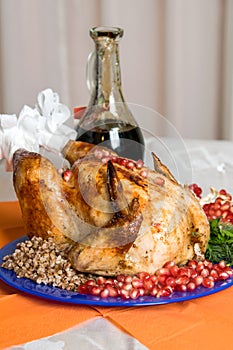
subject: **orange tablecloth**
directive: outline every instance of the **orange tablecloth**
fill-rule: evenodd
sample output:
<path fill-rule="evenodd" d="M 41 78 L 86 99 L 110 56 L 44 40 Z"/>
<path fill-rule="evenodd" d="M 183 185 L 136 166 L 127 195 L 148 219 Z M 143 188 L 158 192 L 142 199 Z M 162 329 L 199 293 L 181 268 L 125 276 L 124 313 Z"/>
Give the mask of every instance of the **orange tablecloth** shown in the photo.
<path fill-rule="evenodd" d="M 0 281 L 0 349 L 48 336 L 61 331 L 95 317 L 103 317 L 112 322 L 124 331 L 130 334 L 150 349 L 163 350 L 174 350 L 187 349 L 191 350 L 208 349 L 216 349 L 227 350 L 232 348 L 233 341 L 232 337 L 233 325 L 233 287 L 229 288 L 216 294 L 193 300 L 179 303 L 157 306 L 125 308 L 111 308 L 71 305 L 49 301 L 27 295 L 9 287 Z M 17 202 L 0 203 L 0 247 L 20 236 L 25 235 L 19 207 Z"/>

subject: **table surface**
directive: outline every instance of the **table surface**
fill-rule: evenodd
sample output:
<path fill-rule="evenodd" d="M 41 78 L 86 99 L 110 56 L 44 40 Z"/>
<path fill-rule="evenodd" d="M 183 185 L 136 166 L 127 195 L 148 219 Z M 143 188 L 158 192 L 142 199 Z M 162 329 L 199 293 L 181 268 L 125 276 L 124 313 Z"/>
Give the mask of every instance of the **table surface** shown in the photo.
<path fill-rule="evenodd" d="M 0 281 L 0 349 L 8 348 L 33 350 L 38 349 L 88 349 L 129 349 L 139 350 L 143 349 L 170 350 L 183 348 L 191 350 L 198 349 L 231 349 L 232 335 L 233 287 L 229 288 L 216 294 L 197 299 L 174 304 L 143 307 L 125 307 L 110 308 L 75 305 L 67 305 L 29 296 L 14 289 Z M 233 194 L 233 161 L 232 157 L 233 143 L 225 141 L 186 140 L 177 144 L 177 140 L 153 140 L 147 139 L 147 146 L 148 166 L 151 151 L 155 152 L 169 167 L 180 182 L 185 183 L 197 182 L 207 194 L 210 184 L 218 189 L 225 188 Z M 4 161 L 0 163 L 0 247 L 20 236 L 24 235 L 24 230 L 21 215 L 12 184 L 12 173 L 5 172 Z"/>

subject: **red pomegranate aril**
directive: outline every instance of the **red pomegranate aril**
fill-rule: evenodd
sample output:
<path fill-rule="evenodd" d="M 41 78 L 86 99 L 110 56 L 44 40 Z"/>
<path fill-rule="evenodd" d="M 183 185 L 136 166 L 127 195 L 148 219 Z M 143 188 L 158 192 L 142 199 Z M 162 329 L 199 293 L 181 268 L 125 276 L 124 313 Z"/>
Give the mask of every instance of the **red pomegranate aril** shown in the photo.
<path fill-rule="evenodd" d="M 150 278 L 150 279 L 155 285 L 158 281 L 158 277 L 155 275 L 151 275 Z"/>
<path fill-rule="evenodd" d="M 166 285 L 168 286 L 175 287 L 176 283 L 175 278 L 170 276 L 166 279 Z"/>
<path fill-rule="evenodd" d="M 141 176 L 145 178 L 147 178 L 148 174 L 148 171 L 146 170 L 142 170 L 140 173 Z"/>
<path fill-rule="evenodd" d="M 143 280 L 148 279 L 150 278 L 150 274 L 146 272 L 141 272 L 137 274 L 138 278 Z"/>
<path fill-rule="evenodd" d="M 180 276 L 176 278 L 175 281 L 177 285 L 181 285 L 184 284 L 184 285 L 188 283 L 189 283 L 190 280 L 188 276 Z"/>
<path fill-rule="evenodd" d="M 154 283 L 150 280 L 152 279 L 147 279 L 149 280 L 144 280 L 143 285 L 145 289 L 145 291 L 151 291 L 153 289 Z"/>
<path fill-rule="evenodd" d="M 210 270 L 212 269 L 213 265 L 213 263 L 207 260 L 204 260 L 203 262 L 204 266 Z"/>
<path fill-rule="evenodd" d="M 229 276 L 229 277 L 233 276 L 233 272 L 232 268 L 228 267 L 227 266 L 224 270 L 224 272 L 226 272 Z"/>
<path fill-rule="evenodd" d="M 163 275 L 159 275 L 158 278 L 158 283 L 161 285 L 166 285 L 166 282 L 167 276 Z"/>
<path fill-rule="evenodd" d="M 166 268 L 165 267 L 161 268 L 160 270 L 158 270 L 157 274 L 159 275 L 170 276 L 171 274 L 170 270 L 168 269 L 170 268 Z"/>
<path fill-rule="evenodd" d="M 96 282 L 94 280 L 90 279 L 86 281 L 85 284 L 87 286 L 91 286 L 96 285 Z"/>
<path fill-rule="evenodd" d="M 174 277 L 176 277 L 178 273 L 179 269 L 179 268 L 176 264 L 174 267 L 173 265 L 170 269 L 171 275 Z"/>
<path fill-rule="evenodd" d="M 198 276 L 192 279 L 191 281 L 195 283 L 197 287 L 198 286 L 201 285 L 203 281 L 203 276 L 199 275 Z"/>
<path fill-rule="evenodd" d="M 132 283 L 133 277 L 129 275 L 125 276 L 124 282 L 127 284 L 130 283 Z"/>
<path fill-rule="evenodd" d="M 189 282 L 187 285 L 187 290 L 190 291 L 194 291 L 196 288 L 197 287 L 195 283 L 193 282 Z"/>
<path fill-rule="evenodd" d="M 144 288 L 140 288 L 138 289 L 140 296 L 144 296 L 145 294 L 145 292 Z"/>
<path fill-rule="evenodd" d="M 93 295 L 97 296 L 100 295 L 103 290 L 103 289 L 98 286 L 90 286 L 89 291 L 90 294 Z"/>
<path fill-rule="evenodd" d="M 141 169 L 144 165 L 144 164 L 143 160 L 139 159 L 136 163 L 136 167 L 137 169 Z"/>
<path fill-rule="evenodd" d="M 168 287 L 164 287 L 160 289 L 157 294 L 156 297 L 167 297 L 171 295 L 172 294 L 172 290 Z"/>
<path fill-rule="evenodd" d="M 158 292 L 160 289 L 158 286 L 154 286 L 152 290 L 151 290 L 149 294 L 151 295 L 149 296 L 156 296 Z"/>
<path fill-rule="evenodd" d="M 72 175 L 73 175 L 72 170 L 68 169 L 64 171 L 62 175 L 63 179 L 67 182 L 71 179 Z"/>
<path fill-rule="evenodd" d="M 123 284 L 125 280 L 125 276 L 122 274 L 121 274 L 117 276 L 117 281 L 119 282 L 123 282 Z"/>
<path fill-rule="evenodd" d="M 194 278 L 198 276 L 198 272 L 196 270 L 192 269 L 190 271 L 190 278 Z"/>
<path fill-rule="evenodd" d="M 96 281 L 98 285 L 100 285 L 105 284 L 106 280 L 106 278 L 102 276 L 99 276 Z"/>
<path fill-rule="evenodd" d="M 116 288 L 109 285 L 107 285 L 106 288 L 107 288 L 109 292 L 109 296 L 112 297 L 117 297 L 119 293 L 118 294 L 118 290 Z"/>
<path fill-rule="evenodd" d="M 144 285 L 143 280 L 139 279 L 134 279 L 132 282 L 132 286 L 135 288 L 142 288 Z"/>
<path fill-rule="evenodd" d="M 128 162 L 128 160 L 123 158 L 119 158 L 118 161 L 119 164 L 123 166 L 126 166 Z"/>
<path fill-rule="evenodd" d="M 226 265 L 226 262 L 223 260 L 221 260 L 218 264 L 217 266 L 222 269 L 225 269 Z"/>
<path fill-rule="evenodd" d="M 227 272 L 223 271 L 219 273 L 219 280 L 225 280 L 229 278 L 229 276 Z"/>
<path fill-rule="evenodd" d="M 201 272 L 201 276 L 205 277 L 209 276 L 209 270 L 206 268 L 204 268 Z"/>
<path fill-rule="evenodd" d="M 179 284 L 175 286 L 175 290 L 181 292 L 186 292 L 187 290 L 187 285 L 185 284 Z"/>
<path fill-rule="evenodd" d="M 165 263 L 163 267 L 166 268 L 170 269 L 171 267 L 175 266 L 175 262 L 173 261 L 169 261 Z"/>
<path fill-rule="evenodd" d="M 122 290 L 130 291 L 133 287 L 131 283 L 124 283 L 122 287 Z"/>
<path fill-rule="evenodd" d="M 126 168 L 131 169 L 133 169 L 135 167 L 135 163 L 132 161 L 128 161 L 127 165 L 126 163 Z"/>
<path fill-rule="evenodd" d="M 213 279 L 209 277 L 205 277 L 204 279 L 203 277 L 202 285 L 206 288 L 212 288 L 214 287 L 214 283 Z"/>
<path fill-rule="evenodd" d="M 134 288 L 130 291 L 129 296 L 131 299 L 137 299 L 140 295 L 140 293 L 138 289 Z"/>
<path fill-rule="evenodd" d="M 85 284 L 80 284 L 82 285 L 79 285 L 77 289 L 78 293 L 83 294 L 88 294 L 88 291 L 89 293 L 87 286 L 86 288 Z"/>
<path fill-rule="evenodd" d="M 211 275 L 214 279 L 214 281 L 217 281 L 219 277 L 218 272 L 214 269 L 213 268 L 210 272 L 210 277 Z"/>
<path fill-rule="evenodd" d="M 193 260 L 190 260 L 188 263 L 188 267 L 193 268 L 191 269 L 196 269 L 197 265 L 197 261 Z"/>
<path fill-rule="evenodd" d="M 231 206 L 230 202 L 228 201 L 227 201 L 221 206 L 221 210 L 224 211 L 228 210 Z"/>
<path fill-rule="evenodd" d="M 105 298 L 109 297 L 109 292 L 108 288 L 104 288 L 106 289 L 103 289 L 100 293 L 101 298 Z"/>
<path fill-rule="evenodd" d="M 178 276 L 186 276 L 191 277 L 191 270 L 185 267 L 180 267 L 178 271 Z"/>
<path fill-rule="evenodd" d="M 199 274 L 204 268 L 205 267 L 203 262 L 198 262 L 196 269 L 196 270 Z"/>
<path fill-rule="evenodd" d="M 122 299 L 129 299 L 129 291 L 127 290 L 121 289 L 120 291 L 120 295 Z"/>

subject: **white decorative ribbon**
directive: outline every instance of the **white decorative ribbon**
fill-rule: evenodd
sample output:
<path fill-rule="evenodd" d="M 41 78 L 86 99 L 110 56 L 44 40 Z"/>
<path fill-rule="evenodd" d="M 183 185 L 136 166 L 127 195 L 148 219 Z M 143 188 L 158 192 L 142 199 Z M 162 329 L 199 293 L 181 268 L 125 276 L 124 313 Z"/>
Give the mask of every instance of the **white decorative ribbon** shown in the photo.
<path fill-rule="evenodd" d="M 60 102 L 58 94 L 53 92 L 51 89 L 46 89 L 38 94 L 37 103 L 34 108 L 25 105 L 22 109 L 18 117 L 14 114 L 12 115 L 0 114 L 0 159 L 5 158 L 9 164 L 11 164 L 13 155 L 16 150 L 20 148 L 23 148 L 29 151 L 39 152 L 40 147 L 44 147 L 47 149 L 60 152 L 69 139 L 75 139 L 76 133 L 74 129 L 65 124 L 71 117 L 70 111 L 68 107 Z"/>

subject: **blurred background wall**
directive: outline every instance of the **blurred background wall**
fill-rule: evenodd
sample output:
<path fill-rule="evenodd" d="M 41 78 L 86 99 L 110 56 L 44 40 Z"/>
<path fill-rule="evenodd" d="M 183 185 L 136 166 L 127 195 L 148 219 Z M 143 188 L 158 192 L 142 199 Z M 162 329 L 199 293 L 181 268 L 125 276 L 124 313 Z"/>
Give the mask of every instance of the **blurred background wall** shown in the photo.
<path fill-rule="evenodd" d="M 24 104 L 34 107 L 38 92 L 49 87 L 59 93 L 62 102 L 68 105 L 71 110 L 74 106 L 87 104 L 89 99 L 85 78 L 86 62 L 89 52 L 93 50 L 93 43 L 89 35 L 89 28 L 100 25 L 112 25 L 124 28 L 124 36 L 120 43 L 120 55 L 123 91 L 127 101 L 154 109 L 170 121 L 184 138 L 221 139 L 233 139 L 233 0 L 0 0 L 0 113 L 19 113 Z"/>

